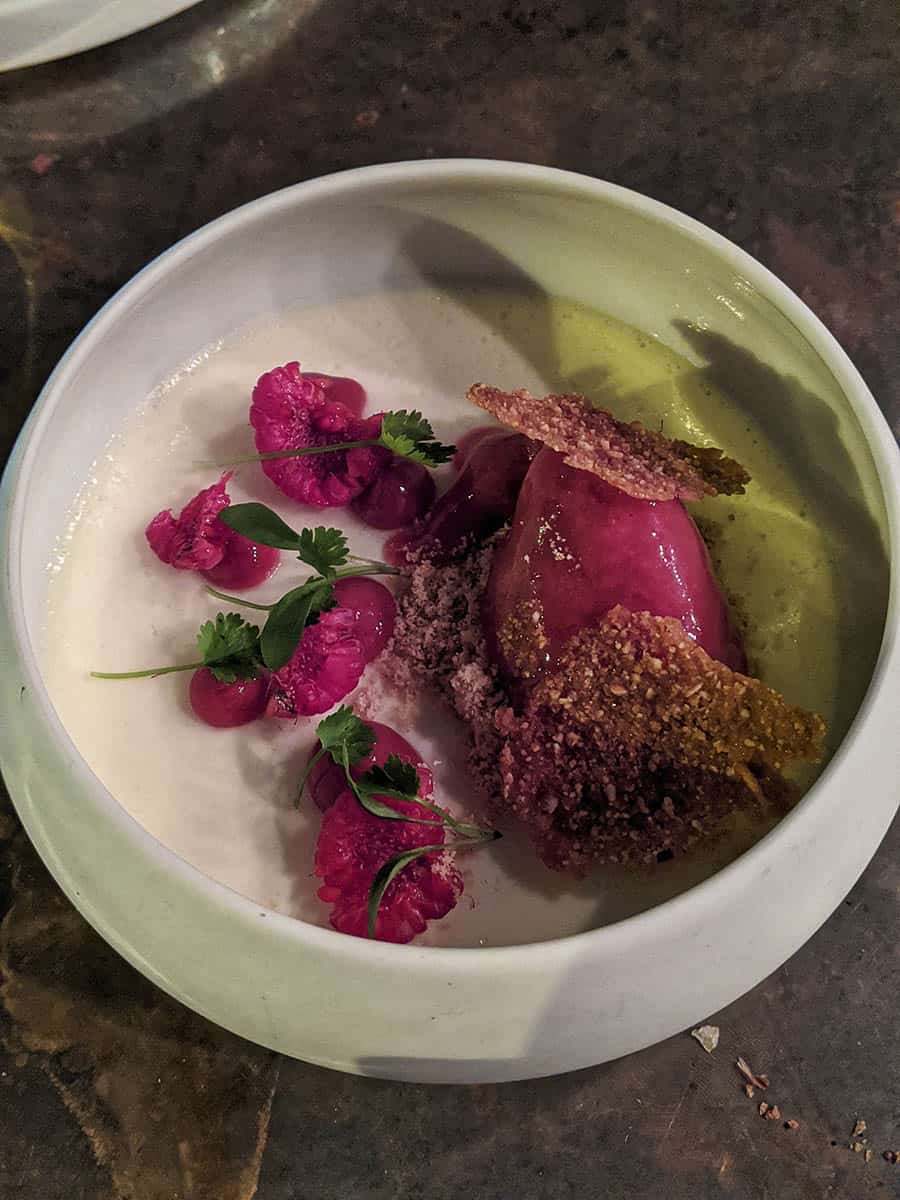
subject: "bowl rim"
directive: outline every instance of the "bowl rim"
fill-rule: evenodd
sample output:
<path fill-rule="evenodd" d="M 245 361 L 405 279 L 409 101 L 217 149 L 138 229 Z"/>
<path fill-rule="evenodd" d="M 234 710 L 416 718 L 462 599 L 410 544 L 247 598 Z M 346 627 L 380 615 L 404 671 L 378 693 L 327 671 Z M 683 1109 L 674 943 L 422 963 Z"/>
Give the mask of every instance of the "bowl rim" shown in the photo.
<path fill-rule="evenodd" d="M 663 925 L 678 926 L 705 909 L 722 907 L 758 875 L 757 864 L 778 843 L 794 839 L 811 818 L 820 792 L 838 786 L 843 763 L 855 749 L 871 708 L 885 697 L 892 669 L 900 669 L 900 640 L 897 635 L 900 546 L 900 453 L 890 427 L 865 382 L 833 335 L 792 290 L 757 260 L 723 236 L 674 208 L 619 185 L 553 167 L 488 159 L 464 158 L 414 160 L 355 168 L 299 182 L 237 207 L 183 238 L 144 266 L 103 305 L 70 345 L 46 381 L 14 445 L 4 473 L 3 491 L 9 494 L 7 571 L 12 633 L 23 676 L 45 727 L 111 821 L 120 826 L 138 850 L 203 898 L 225 908 L 244 925 L 259 928 L 258 916 L 267 915 L 268 933 L 289 940 L 298 950 L 306 944 L 357 962 L 437 973 L 452 965 L 454 971 L 480 973 L 492 967 L 546 970 L 584 946 L 642 941 Z M 155 838 L 128 813 L 90 768 L 58 717 L 47 692 L 26 627 L 21 595 L 22 509 L 38 446 L 69 381 L 124 308 L 133 304 L 183 262 L 259 218 L 311 201 L 404 181 L 543 186 L 563 195 L 606 201 L 663 224 L 712 251 L 775 305 L 832 373 L 852 408 L 874 462 L 888 519 L 890 586 L 883 638 L 869 685 L 851 725 L 825 770 L 792 811 L 743 854 L 705 880 L 647 910 L 594 929 L 520 945 L 489 947 L 441 947 L 391 944 L 347 936 L 267 908 L 202 872 Z M 58 860 L 48 863 L 49 847 L 36 847 L 70 900 L 120 953 L 146 974 L 148 969 L 136 950 L 94 911 L 88 913 Z"/>
<path fill-rule="evenodd" d="M 201 0 L 143 0 L 138 14 L 136 6 L 127 7 L 104 0 L 94 0 L 92 9 L 77 16 L 74 24 L 58 24 L 54 27 L 43 27 L 48 20 L 53 21 L 54 10 L 64 9 L 66 0 L 0 0 L 0 22 L 37 21 L 41 27 L 30 31 L 27 48 L 15 50 L 5 58 L 0 46 L 0 73 L 17 71 L 67 59 L 144 31 L 173 17 L 198 4 Z"/>

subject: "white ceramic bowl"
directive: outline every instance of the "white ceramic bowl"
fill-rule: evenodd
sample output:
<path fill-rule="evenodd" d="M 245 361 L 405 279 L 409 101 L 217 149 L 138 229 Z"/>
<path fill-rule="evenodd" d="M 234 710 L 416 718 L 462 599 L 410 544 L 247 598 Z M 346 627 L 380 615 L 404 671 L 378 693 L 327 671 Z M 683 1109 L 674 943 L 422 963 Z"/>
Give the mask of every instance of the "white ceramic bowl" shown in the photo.
<path fill-rule="evenodd" d="M 747 255 L 696 222 L 634 193 L 577 175 L 516 164 L 450 160 L 368 168 L 298 185 L 232 212 L 172 248 L 123 289 L 88 326 L 56 369 L 26 425 L 4 479 L 2 497 L 2 766 L 19 815 L 41 855 L 72 902 L 116 949 L 161 987 L 216 1022 L 252 1040 L 321 1065 L 399 1079 L 445 1082 L 507 1080 L 571 1070 L 631 1052 L 695 1023 L 752 987 L 796 950 L 835 908 L 870 859 L 896 810 L 900 755 L 896 727 L 900 650 L 897 643 L 898 453 L 890 431 L 856 371 L 826 329 L 788 289 Z M 780 387 L 778 425 L 817 485 L 839 536 L 853 539 L 864 524 L 876 549 L 866 585 L 846 589 L 844 629 L 883 628 L 880 656 L 853 724 L 823 775 L 789 816 L 736 862 L 675 899 L 601 929 L 536 944 L 494 949 L 442 949 L 369 943 L 269 912 L 202 875 L 149 836 L 122 809 L 83 762 L 48 700 L 34 649 L 43 614 L 47 562 L 73 496 L 110 434 L 155 385 L 201 348 L 268 312 L 371 290 L 460 277 L 494 283 L 527 279 L 549 292 L 591 303 L 700 359 L 684 335 L 692 330 L 728 340 L 738 371 L 751 355 Z"/>
<path fill-rule="evenodd" d="M 131 34 L 159 22 L 195 4 L 197 0 L 120 0 L 0 0 L 0 70 L 11 70 L 73 55 Z"/>

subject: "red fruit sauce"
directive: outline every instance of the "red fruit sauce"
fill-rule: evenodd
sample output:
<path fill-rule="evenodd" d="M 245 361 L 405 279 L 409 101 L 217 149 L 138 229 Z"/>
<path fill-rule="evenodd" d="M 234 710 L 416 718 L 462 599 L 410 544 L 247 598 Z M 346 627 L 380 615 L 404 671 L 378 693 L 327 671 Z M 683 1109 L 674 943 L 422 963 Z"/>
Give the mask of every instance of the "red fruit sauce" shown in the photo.
<path fill-rule="evenodd" d="M 304 377 L 316 384 L 322 389 L 326 401 L 337 403 L 342 405 L 357 417 L 361 416 L 367 399 L 365 388 L 356 380 L 348 377 L 342 377 L 313 372 L 303 372 Z"/>
<path fill-rule="evenodd" d="M 458 478 L 421 521 L 410 531 L 397 534 L 387 542 L 384 552 L 388 561 L 397 565 L 407 564 L 420 550 L 436 563 L 450 561 L 474 542 L 487 538 L 511 518 L 522 482 L 538 446 L 522 435 L 497 427 L 488 427 L 468 433 L 454 461 L 458 466 Z"/>
<path fill-rule="evenodd" d="M 253 542 L 231 530 L 231 536 L 225 544 L 223 557 L 217 565 L 202 572 L 203 576 L 218 589 L 233 590 L 246 590 L 257 586 L 272 576 L 280 564 L 281 553 L 278 549 Z"/>
<path fill-rule="evenodd" d="M 396 615 L 396 605 L 393 595 L 384 585 L 369 577 L 360 576 L 338 580 L 334 586 L 334 595 L 338 605 L 353 612 L 355 617 L 355 635 L 359 640 L 367 662 L 372 661 L 382 652 L 392 636 Z"/>
<path fill-rule="evenodd" d="M 196 715 L 208 725 L 218 728 L 230 728 L 250 723 L 260 717 L 265 709 L 269 682 L 268 673 L 263 673 L 253 680 L 242 680 L 229 684 L 218 681 L 209 669 L 203 668 L 192 674 L 189 690 L 189 701 Z"/>
<path fill-rule="evenodd" d="M 410 460 L 395 456 L 380 472 L 373 483 L 350 505 L 353 510 L 368 526 L 383 530 L 393 530 L 410 525 L 424 514 L 434 502 L 436 487 L 432 474 L 423 466 Z"/>
<path fill-rule="evenodd" d="M 402 760 L 415 766 L 418 772 L 420 784 L 419 794 L 424 797 L 430 797 L 433 791 L 433 773 L 418 752 L 405 738 L 390 727 L 374 721 L 366 721 L 376 735 L 376 742 L 371 753 L 350 771 L 358 779 L 371 767 L 377 764 L 384 765 L 390 755 L 395 754 Z M 328 755 L 320 759 L 310 774 L 307 787 L 314 802 L 322 812 L 331 806 L 339 794 L 347 789 L 344 771 Z M 311 756 L 318 752 L 320 745 L 317 741 L 311 752 Z"/>

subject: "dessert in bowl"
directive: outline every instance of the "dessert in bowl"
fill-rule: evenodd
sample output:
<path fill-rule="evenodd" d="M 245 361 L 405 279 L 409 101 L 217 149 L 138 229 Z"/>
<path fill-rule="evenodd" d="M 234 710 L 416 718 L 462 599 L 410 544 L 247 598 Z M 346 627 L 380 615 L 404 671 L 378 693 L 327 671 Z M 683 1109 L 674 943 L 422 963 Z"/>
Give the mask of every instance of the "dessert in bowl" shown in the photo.
<path fill-rule="evenodd" d="M 896 447 L 870 396 L 836 344 L 801 304 L 757 264 L 697 224 L 620 189 L 552 171 L 499 164 L 447 163 L 375 168 L 291 188 L 223 218 L 164 255 L 114 299 L 68 353 L 30 421 L 8 473 L 6 629 L 17 670 L 9 676 L 3 769 L 26 828 L 70 897 L 118 949 L 184 1002 L 246 1036 L 312 1061 L 385 1076 L 442 1081 L 515 1078 L 574 1068 L 633 1050 L 702 1018 L 758 981 L 802 943 L 838 902 L 873 852 L 895 808 L 889 688 Z M 609 750 L 637 743 L 608 710 L 558 726 L 544 718 L 601 691 L 621 709 L 622 672 L 572 640 L 601 626 L 622 649 L 642 614 L 675 657 L 703 658 L 703 679 L 754 680 L 798 734 L 797 754 L 731 752 L 741 739 L 720 713 L 715 789 L 701 764 L 641 743 L 623 777 Z M 288 655 L 327 637 L 344 653 L 339 682 L 311 698 L 308 653 L 300 691 L 271 688 L 285 666 L 265 656 L 265 629 L 280 598 L 302 585 L 314 564 L 283 549 L 246 587 L 228 568 L 229 508 L 241 535 L 240 513 L 274 513 L 291 531 L 339 529 L 353 557 L 402 571 L 383 577 L 400 609 L 392 635 L 364 651 L 363 623 L 380 623 L 343 578 Z M 257 391 L 263 379 L 308 386 L 346 411 L 332 470 L 302 457 L 240 462 L 283 447 L 266 440 Z M 126 681 L 90 677 L 194 662 L 197 632 L 220 613 L 264 633 L 246 708 L 215 710 L 228 678 L 195 685 L 186 671 Z M 337 704 L 384 736 L 380 767 L 393 747 L 417 778 L 385 781 L 321 758 L 298 808 L 295 802 L 320 723 Z M 403 456 L 379 444 L 378 414 L 417 411 L 458 458 L 406 478 Z M 682 458 L 661 492 L 646 492 L 646 446 L 618 451 L 617 474 L 596 472 L 596 450 L 634 422 Z M 181 510 L 215 487 L 220 557 L 174 571 Z M 454 489 L 472 476 L 496 501 L 462 557 L 423 551 L 429 533 L 472 511 L 473 484 L 454 507 Z M 351 889 L 332 870 L 336 830 L 353 844 L 378 845 Z M 385 924 L 415 882 L 430 900 L 393 946 Z M 424 850 L 389 881 L 367 930 L 377 869 L 409 849 Z M 560 435 L 553 415 L 568 412 L 591 427 Z M 465 688 L 486 664 L 501 693 Z M 405 821 L 364 810 L 360 792 L 405 815 Z M 740 463 L 732 490 L 709 464 Z M 487 407 L 506 428 L 479 436 Z M 761 888 L 779 921 L 758 921 Z M 526 602 L 530 640 L 512 636 Z M 352 890 L 353 919 L 334 916 Z M 847 794 L 859 797 L 848 836 Z M 691 488 L 688 467 L 710 484 Z"/>

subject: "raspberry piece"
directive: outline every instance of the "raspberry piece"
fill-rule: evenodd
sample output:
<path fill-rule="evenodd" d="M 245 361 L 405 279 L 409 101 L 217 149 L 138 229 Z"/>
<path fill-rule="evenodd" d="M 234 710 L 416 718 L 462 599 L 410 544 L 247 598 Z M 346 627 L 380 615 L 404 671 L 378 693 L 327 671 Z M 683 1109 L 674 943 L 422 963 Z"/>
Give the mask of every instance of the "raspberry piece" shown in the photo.
<path fill-rule="evenodd" d="M 146 527 L 145 535 L 150 547 L 161 561 L 177 569 L 201 571 L 210 582 L 221 588 L 252 588 L 271 576 L 280 564 L 280 551 L 246 539 L 219 520 L 219 513 L 231 503 L 226 488 L 234 472 L 225 472 L 217 483 L 199 492 L 182 510 L 177 520 L 170 510 L 160 511 Z"/>
<path fill-rule="evenodd" d="M 323 881 L 317 896 L 332 907 L 330 922 L 337 931 L 361 937 L 367 936 L 368 895 L 375 876 L 385 862 L 408 849 L 444 842 L 444 827 L 437 825 L 415 824 L 376 817 L 364 810 L 350 791 L 342 792 L 324 815 L 316 849 L 315 874 Z M 440 919 L 453 909 L 463 891 L 463 881 L 447 851 L 436 851 L 412 860 L 389 885 L 380 904 L 375 933 L 377 940 L 405 943 L 424 931 L 428 921 Z M 434 819 L 434 814 L 414 803 L 382 798 L 386 804 L 410 816 Z"/>
<path fill-rule="evenodd" d="M 375 721 L 367 721 L 377 738 L 370 755 L 350 769 L 355 778 L 359 778 L 374 765 L 384 765 L 390 755 L 395 754 L 402 760 L 415 766 L 419 775 L 419 795 L 428 798 L 433 793 L 433 774 L 417 750 L 405 738 L 390 727 Z M 309 775 L 308 790 L 317 807 L 323 812 L 331 806 L 336 798 L 346 787 L 346 778 L 343 768 L 335 763 L 328 755 L 319 760 Z M 320 744 L 317 740 L 312 749 L 310 758 L 320 750 Z"/>
<path fill-rule="evenodd" d="M 218 482 L 201 491 L 184 506 L 177 520 L 169 509 L 159 512 L 146 527 L 145 535 L 150 547 L 161 561 L 178 569 L 203 571 L 211 569 L 221 562 L 232 531 L 218 520 L 218 514 L 231 503 L 225 488 L 234 472 L 225 472 Z"/>
<path fill-rule="evenodd" d="M 356 416 L 361 416 L 367 400 L 366 391 L 359 382 L 351 378 L 335 376 L 314 372 L 303 372 L 304 377 L 312 381 L 321 387 L 327 400 L 341 403 L 352 413 Z"/>
<path fill-rule="evenodd" d="M 325 712 L 356 687 L 366 665 L 366 657 L 359 639 L 355 634 L 356 616 L 352 611 L 337 607 L 321 614 L 317 623 L 308 627 L 290 661 L 274 674 L 265 716 L 293 718 Z"/>
<path fill-rule="evenodd" d="M 261 375 L 254 389 L 250 413 L 257 449 L 262 453 L 378 438 L 382 418 L 379 414 L 364 420 L 339 400 L 331 399 L 319 376 L 301 373 L 299 362 L 292 362 Z M 391 458 L 390 452 L 377 446 L 307 456 L 264 461 L 261 465 L 265 473 L 285 494 L 301 503 L 322 507 L 346 505 L 368 487 Z"/>

